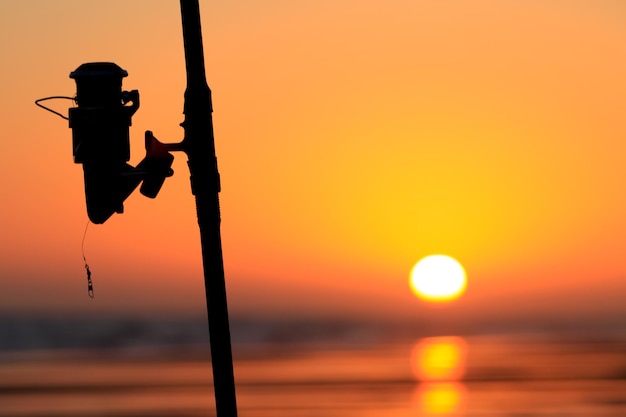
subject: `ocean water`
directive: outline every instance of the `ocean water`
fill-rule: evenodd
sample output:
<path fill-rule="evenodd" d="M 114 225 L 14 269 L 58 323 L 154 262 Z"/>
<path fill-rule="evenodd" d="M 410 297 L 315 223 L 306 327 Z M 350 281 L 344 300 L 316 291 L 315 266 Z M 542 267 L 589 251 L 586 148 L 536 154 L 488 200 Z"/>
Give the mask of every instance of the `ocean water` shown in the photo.
<path fill-rule="evenodd" d="M 411 336 L 412 331 L 328 323 L 235 323 L 233 327 L 234 362 L 239 416 L 252 417 L 487 416 L 525 417 L 538 416 L 586 416 L 609 417 L 626 416 L 626 339 L 614 335 L 608 336 L 538 334 Z M 23 417 L 190 417 L 215 415 L 210 361 L 204 328 L 198 323 L 181 322 L 161 323 L 122 320 L 93 323 L 0 320 L 0 416 Z"/>

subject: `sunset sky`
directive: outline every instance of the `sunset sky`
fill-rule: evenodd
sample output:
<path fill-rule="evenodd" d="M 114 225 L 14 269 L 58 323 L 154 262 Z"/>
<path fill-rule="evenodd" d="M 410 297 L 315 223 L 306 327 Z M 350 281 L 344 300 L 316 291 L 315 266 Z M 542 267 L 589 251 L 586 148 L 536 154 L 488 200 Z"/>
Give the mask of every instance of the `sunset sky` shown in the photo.
<path fill-rule="evenodd" d="M 222 238 L 231 315 L 390 317 L 471 321 L 599 318 L 609 323 L 626 320 L 626 40 L 626 5 L 621 0 L 446 0 L 305 0 L 200 0 L 206 67 L 213 95 L 215 138 L 222 183 Z M 33 105 L 35 99 L 55 95 L 75 95 L 75 83 L 67 75 L 84 62 L 112 61 L 129 71 L 123 89 L 139 89 L 142 101 L 131 128 L 131 164 L 143 159 L 143 132 L 150 129 L 162 142 L 180 141 L 185 75 L 179 2 L 175 0 L 92 1 L 4 0 L 0 2 L 1 122 L 0 311 L 35 312 L 205 314 L 198 229 L 185 154 L 175 154 L 174 172 L 154 201 L 135 193 L 125 203 L 125 213 L 88 229 L 84 250 L 94 278 L 95 300 L 88 299 L 80 242 L 87 222 L 81 166 L 72 163 L 71 132 L 66 121 Z M 409 271 L 421 257 L 439 253 L 452 256 L 465 266 L 468 279 L 466 295 L 450 304 L 433 306 L 415 297 L 408 286 Z M 66 114 L 71 101 L 60 100 L 47 103 Z"/>

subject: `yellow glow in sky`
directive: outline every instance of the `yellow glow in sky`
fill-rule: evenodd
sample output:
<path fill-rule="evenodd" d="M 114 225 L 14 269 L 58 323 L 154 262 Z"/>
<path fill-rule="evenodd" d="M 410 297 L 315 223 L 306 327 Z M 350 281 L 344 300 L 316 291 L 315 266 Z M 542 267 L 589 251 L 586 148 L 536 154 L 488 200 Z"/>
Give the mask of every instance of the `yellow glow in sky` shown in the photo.
<path fill-rule="evenodd" d="M 471 322 L 498 317 L 603 319 L 622 316 L 626 308 L 619 295 L 626 291 L 626 224 L 624 100 L 626 89 L 626 11 L 620 1 L 548 1 L 454 0 L 446 2 L 390 1 L 257 1 L 216 2 L 200 1 L 207 73 L 213 96 L 215 138 L 222 183 L 222 236 L 230 308 L 236 314 L 423 317 L 423 307 L 406 288 L 406 275 L 415 261 L 415 254 L 449 253 L 460 259 L 471 274 L 471 290 L 446 308 L 446 314 Z M 131 164 L 143 158 L 143 134 L 149 129 L 164 143 L 182 139 L 184 62 L 178 2 L 144 0 L 95 2 L 3 0 L 0 4 L 0 29 L 3 90 L 0 105 L 3 158 L 0 175 L 3 204 L 0 219 L 0 304 L 7 310 L 204 313 L 204 296 L 197 225 L 185 157 L 175 154 L 174 173 L 154 201 L 135 193 L 125 204 L 125 213 L 89 231 L 85 245 L 98 300 L 90 305 L 85 298 L 81 240 L 86 220 L 81 167 L 72 163 L 71 134 L 66 122 L 34 106 L 36 98 L 75 93 L 69 73 L 85 62 L 113 61 L 129 72 L 123 89 L 139 89 L 142 101 L 131 126 Z"/>

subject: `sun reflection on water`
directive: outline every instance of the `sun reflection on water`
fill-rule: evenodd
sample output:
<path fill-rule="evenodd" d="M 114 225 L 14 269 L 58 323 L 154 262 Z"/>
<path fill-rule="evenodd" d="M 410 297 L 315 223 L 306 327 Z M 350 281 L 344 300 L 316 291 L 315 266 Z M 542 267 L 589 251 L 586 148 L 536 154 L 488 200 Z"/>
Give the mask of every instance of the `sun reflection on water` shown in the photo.
<path fill-rule="evenodd" d="M 444 382 L 437 382 L 435 383 L 429 383 L 421 384 L 416 390 L 414 394 L 414 408 L 420 411 L 420 416 L 460 417 L 463 416 L 463 410 L 466 394 L 464 386 L 460 383 Z"/>
<path fill-rule="evenodd" d="M 461 382 L 465 369 L 467 350 L 467 344 L 463 338 L 449 336 L 441 337 L 424 338 L 415 343 L 411 351 L 411 364 L 414 376 L 419 383 L 414 394 L 414 408 L 424 416 L 462 416 L 466 393 L 464 386 Z"/>

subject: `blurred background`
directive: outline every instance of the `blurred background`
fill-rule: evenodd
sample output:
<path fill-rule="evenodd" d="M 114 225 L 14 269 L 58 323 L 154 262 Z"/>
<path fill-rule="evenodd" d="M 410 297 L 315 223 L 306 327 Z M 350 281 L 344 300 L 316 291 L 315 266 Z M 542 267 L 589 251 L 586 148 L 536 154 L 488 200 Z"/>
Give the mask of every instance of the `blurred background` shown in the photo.
<path fill-rule="evenodd" d="M 623 104 L 626 91 L 626 7 L 618 0 L 445 1 L 200 1 L 207 75 L 213 94 L 215 137 L 222 182 L 222 237 L 242 416 L 385 415 L 625 415 L 625 288 L 626 219 Z M 176 154 L 174 172 L 154 201 L 135 193 L 125 203 L 125 213 L 87 229 L 81 165 L 72 162 L 71 132 L 64 120 L 33 105 L 36 98 L 76 94 L 69 73 L 85 62 L 110 61 L 129 71 L 123 89 L 139 89 L 142 101 L 131 128 L 131 164 L 143 159 L 143 131 L 150 130 L 163 142 L 180 141 L 185 77 L 179 4 L 176 0 L 84 2 L 73 0 L 0 1 L 0 71 L 4 84 L 0 107 L 3 153 L 0 182 L 4 202 L 0 218 L 0 415 L 207 415 L 212 404 L 206 342 L 208 338 L 199 239 L 185 156 Z M 418 260 L 435 252 L 453 256 L 466 268 L 467 292 L 454 302 L 433 304 L 415 298 L 408 285 L 409 271 Z M 88 298 L 82 249 L 93 272 L 95 299 Z M 421 358 L 450 373 L 425 373 Z M 71 101 L 46 102 L 64 115 Z"/>

